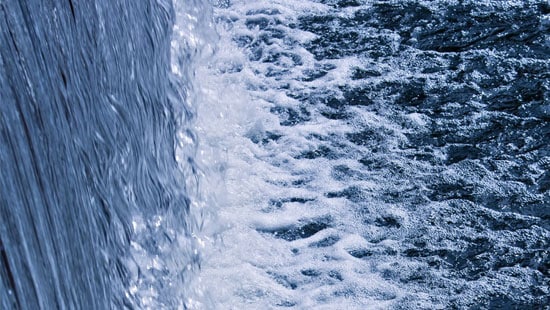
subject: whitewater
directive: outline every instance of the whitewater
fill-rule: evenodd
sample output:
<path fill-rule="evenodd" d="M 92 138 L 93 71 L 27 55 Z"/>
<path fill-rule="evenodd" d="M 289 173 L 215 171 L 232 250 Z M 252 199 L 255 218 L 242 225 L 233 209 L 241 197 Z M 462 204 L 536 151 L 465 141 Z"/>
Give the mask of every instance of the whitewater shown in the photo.
<path fill-rule="evenodd" d="M 217 53 L 199 80 L 213 81 L 203 90 L 214 106 L 205 105 L 198 114 L 204 121 L 205 139 L 219 148 L 226 197 L 217 214 L 227 226 L 202 274 L 221 309 L 442 309 L 455 308 L 498 309 L 545 308 L 548 303 L 548 155 L 548 89 L 549 83 L 548 6 L 540 2 L 358 1 L 284 1 L 219 1 L 213 11 L 219 38 Z"/>
<path fill-rule="evenodd" d="M 550 25 L 550 7 L 546 1 L 489 1 L 259 0 L 33 1 L 0 0 L 0 172 L 0 302 L 1 309 L 549 309 L 550 299 Z"/>

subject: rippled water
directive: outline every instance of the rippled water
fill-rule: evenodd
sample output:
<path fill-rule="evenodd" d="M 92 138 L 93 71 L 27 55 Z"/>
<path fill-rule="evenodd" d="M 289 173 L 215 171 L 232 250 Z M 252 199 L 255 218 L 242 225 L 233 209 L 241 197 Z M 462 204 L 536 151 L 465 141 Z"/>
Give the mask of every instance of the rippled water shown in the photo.
<path fill-rule="evenodd" d="M 550 302 L 550 173 L 550 6 L 544 1 L 420 1 L 314 0 L 122 1 L 0 1 L 0 183 L 0 300 L 2 309 L 68 308 L 195 309 L 544 309 Z"/>
<path fill-rule="evenodd" d="M 220 252 L 211 262 L 214 287 L 224 278 L 224 293 L 217 297 L 228 308 L 323 308 L 330 309 L 395 308 L 408 309 L 463 308 L 495 309 L 544 308 L 549 302 L 549 222 L 550 202 L 548 182 L 549 159 L 550 15 L 548 4 L 540 1 L 497 2 L 401 1 L 281 1 L 219 1 L 215 13 L 222 46 L 213 69 L 225 81 L 227 89 L 237 92 L 228 118 L 241 125 L 227 129 L 235 134 L 224 138 L 228 155 L 226 177 L 231 206 L 220 214 L 234 225 L 225 233 Z"/>

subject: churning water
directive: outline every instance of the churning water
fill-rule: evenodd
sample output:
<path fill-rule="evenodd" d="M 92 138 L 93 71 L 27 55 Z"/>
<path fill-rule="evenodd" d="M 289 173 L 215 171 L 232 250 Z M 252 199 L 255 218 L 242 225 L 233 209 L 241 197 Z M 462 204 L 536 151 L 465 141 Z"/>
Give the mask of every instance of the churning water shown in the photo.
<path fill-rule="evenodd" d="M 293 309 L 548 309 L 550 295 L 550 5 L 545 1 L 518 1 L 226 0 L 210 1 L 192 0 L 96 1 L 65 0 L 0 0 L 0 245 L 1 309 Z"/>

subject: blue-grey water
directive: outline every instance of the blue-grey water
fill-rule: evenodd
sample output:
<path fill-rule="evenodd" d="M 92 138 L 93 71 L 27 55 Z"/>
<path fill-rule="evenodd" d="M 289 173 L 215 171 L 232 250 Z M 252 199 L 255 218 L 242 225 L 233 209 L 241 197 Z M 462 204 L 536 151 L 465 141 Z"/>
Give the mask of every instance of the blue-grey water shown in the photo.
<path fill-rule="evenodd" d="M 541 0 L 512 1 L 231 0 L 206 1 L 0 0 L 0 309 L 549 309 L 550 291 L 550 4 Z"/>
<path fill-rule="evenodd" d="M 170 74 L 170 44 L 175 15 L 171 1 L 2 1 L 0 5 L 0 76 L 1 180 L 0 193 L 1 285 L 1 309 L 92 309 L 162 307 L 171 308 L 182 303 L 188 264 L 193 270 L 197 264 L 191 249 L 180 249 L 176 240 L 187 237 L 189 199 L 182 172 L 175 158 L 176 130 L 190 116 L 183 103 L 183 81 L 179 81 Z M 144 257 L 158 257 L 158 266 L 142 268 Z M 150 293 L 151 305 L 145 294 L 146 288 Z M 143 218 L 142 228 L 137 224 Z"/>

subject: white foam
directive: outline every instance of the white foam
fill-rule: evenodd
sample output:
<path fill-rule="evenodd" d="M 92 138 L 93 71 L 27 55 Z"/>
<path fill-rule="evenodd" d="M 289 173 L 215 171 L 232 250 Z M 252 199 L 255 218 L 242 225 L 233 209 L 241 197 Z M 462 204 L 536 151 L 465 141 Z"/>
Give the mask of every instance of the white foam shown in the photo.
<path fill-rule="evenodd" d="M 417 112 L 400 114 L 381 104 L 386 98 L 371 97 L 372 105 L 346 106 L 346 113 L 352 115 L 344 120 L 330 119 L 323 115 L 325 105 L 314 101 L 332 98 L 344 101 L 346 90 L 361 87 L 365 81 L 350 79 L 351 73 L 359 67 L 381 73 L 368 79 L 369 86 L 376 87 L 385 84 L 406 84 L 409 79 L 426 78 L 425 90 L 438 89 L 445 80 L 435 73 L 429 76 L 421 72 L 423 62 L 436 60 L 441 67 L 449 66 L 447 58 L 424 60 L 413 51 L 406 50 L 397 57 L 389 57 L 380 62 L 352 56 L 319 61 L 302 46 L 320 36 L 294 28 L 300 16 L 331 14 L 352 15 L 357 8 L 349 8 L 337 13 L 326 4 L 300 0 L 252 1 L 236 0 L 226 9 L 218 8 L 215 12 L 218 22 L 219 43 L 212 61 L 197 71 L 202 97 L 196 130 L 201 140 L 201 158 L 204 165 L 220 175 L 209 188 L 216 193 L 213 203 L 218 211 L 217 229 L 210 229 L 217 238 L 205 239 L 204 251 L 208 254 L 200 277 L 215 309 L 271 309 L 289 307 L 300 309 L 385 309 L 404 303 L 421 308 L 437 308 L 446 297 L 434 298 L 440 291 L 431 292 L 420 284 L 403 284 L 419 274 L 430 280 L 445 279 L 445 272 L 428 266 L 425 261 L 407 258 L 403 246 L 411 236 L 427 234 L 443 240 L 453 233 L 439 227 L 419 227 L 418 214 L 440 224 L 444 219 L 434 211 L 449 208 L 448 203 L 430 203 L 422 213 L 415 213 L 415 202 L 395 203 L 384 195 L 406 195 L 410 192 L 428 191 L 414 181 L 420 178 L 434 178 L 452 183 L 462 178 L 476 178 L 492 191 L 499 194 L 499 184 L 482 178 L 492 177 L 491 172 L 463 163 L 445 168 L 432 166 L 430 162 L 416 159 L 424 150 L 408 151 L 406 135 L 429 133 L 432 127 L 440 125 L 427 115 Z M 456 125 L 466 130 L 478 130 L 487 126 L 485 112 L 479 112 L 466 121 L 455 120 Z M 400 38 L 389 30 L 382 33 L 366 28 L 364 35 L 385 37 L 392 52 L 400 51 Z M 301 227 L 319 219 L 328 222 L 326 229 L 293 236 Z M 281 37 L 273 36 L 258 23 L 254 26 L 245 24 L 247 20 L 264 19 L 275 33 L 282 32 Z M 324 66 L 330 67 L 324 76 L 315 79 L 303 80 L 304 72 L 319 70 Z M 288 127 L 283 124 L 291 112 L 301 116 L 303 107 L 305 117 Z M 442 149 L 433 149 L 428 155 L 443 163 L 448 158 Z M 364 141 L 354 142 L 346 137 L 357 133 L 367 135 Z M 365 166 L 382 162 L 382 168 L 369 171 Z M 248 49 L 239 47 L 239 38 L 250 41 Z M 382 89 L 377 96 L 397 96 Z M 457 246 L 440 241 L 439 246 Z M 427 6 L 442 5 L 424 1 Z M 254 51 L 256 43 L 263 52 Z"/>

